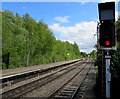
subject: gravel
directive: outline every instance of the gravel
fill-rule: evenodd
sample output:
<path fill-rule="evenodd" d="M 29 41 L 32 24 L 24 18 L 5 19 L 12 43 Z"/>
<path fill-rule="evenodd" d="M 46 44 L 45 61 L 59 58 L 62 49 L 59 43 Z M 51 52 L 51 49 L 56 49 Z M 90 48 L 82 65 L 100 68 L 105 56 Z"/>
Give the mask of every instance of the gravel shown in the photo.
<path fill-rule="evenodd" d="M 60 79 L 56 79 L 51 82 L 48 83 L 41 87 L 37 89 L 32 91 L 33 92 L 28 93 L 22 97 L 42 97 L 40 98 L 45 97 L 43 98 L 48 97 L 56 90 L 56 89 L 62 85 L 67 81 L 69 80 L 67 79 L 69 79 L 73 76 L 84 66 L 86 65 L 82 65 L 80 66 L 79 66 L 75 69 L 69 72 L 64 75 L 63 75 L 60 77 L 58 78 Z"/>

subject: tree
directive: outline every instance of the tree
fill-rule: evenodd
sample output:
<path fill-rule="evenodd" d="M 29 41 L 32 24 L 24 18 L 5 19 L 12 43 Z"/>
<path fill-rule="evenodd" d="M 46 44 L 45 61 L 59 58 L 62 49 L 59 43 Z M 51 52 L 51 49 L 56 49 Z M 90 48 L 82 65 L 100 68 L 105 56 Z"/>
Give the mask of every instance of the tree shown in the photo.
<path fill-rule="evenodd" d="M 116 28 L 117 38 L 117 42 L 120 42 L 120 18 L 116 23 Z"/>
<path fill-rule="evenodd" d="M 2 56 L 8 55 L 9 53 L 9 67 L 7 68 L 14 68 L 28 66 L 54 62 L 60 61 L 69 60 L 77 58 L 80 58 L 80 52 L 77 44 L 76 43 L 72 44 L 67 41 L 65 42 L 58 40 L 57 41 L 53 34 L 53 33 L 49 28 L 47 24 L 45 24 L 43 20 L 36 22 L 29 14 L 25 14 L 22 18 L 17 12 L 14 16 L 13 12 L 7 11 L 6 10 L 2 12 L 2 18 L 3 22 L 2 29 L 2 34 L 3 38 L 2 41 L 3 45 L 2 47 L 3 51 Z M 3 69 L 6 69 L 6 63 L 7 62 L 3 61 Z M 69 56 L 68 54 L 69 52 Z"/>

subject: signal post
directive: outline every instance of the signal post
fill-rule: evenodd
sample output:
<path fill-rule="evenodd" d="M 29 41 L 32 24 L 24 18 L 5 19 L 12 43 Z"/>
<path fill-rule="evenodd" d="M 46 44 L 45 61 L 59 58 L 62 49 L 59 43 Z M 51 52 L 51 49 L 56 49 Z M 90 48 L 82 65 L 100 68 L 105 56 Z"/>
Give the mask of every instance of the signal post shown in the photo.
<path fill-rule="evenodd" d="M 98 36 L 100 48 L 99 49 L 107 53 L 106 54 L 104 57 L 105 59 L 105 69 L 102 70 L 103 74 L 104 72 L 105 79 L 101 79 L 103 80 L 102 83 L 103 81 L 102 86 L 103 90 L 101 91 L 105 90 L 105 98 L 109 99 L 111 97 L 110 94 L 110 84 L 111 80 L 110 65 L 110 61 L 111 57 L 109 53 L 110 50 L 115 50 L 115 42 L 116 44 L 115 39 L 115 2 L 108 2 L 104 3 L 100 3 L 98 4 L 99 14 L 100 25 L 99 28 L 99 38 Z"/>
<path fill-rule="evenodd" d="M 106 56 L 105 54 L 106 66 L 106 98 L 110 98 L 110 85 L 111 79 L 110 66 L 110 62 L 111 56 L 109 55 L 109 51 Z"/>

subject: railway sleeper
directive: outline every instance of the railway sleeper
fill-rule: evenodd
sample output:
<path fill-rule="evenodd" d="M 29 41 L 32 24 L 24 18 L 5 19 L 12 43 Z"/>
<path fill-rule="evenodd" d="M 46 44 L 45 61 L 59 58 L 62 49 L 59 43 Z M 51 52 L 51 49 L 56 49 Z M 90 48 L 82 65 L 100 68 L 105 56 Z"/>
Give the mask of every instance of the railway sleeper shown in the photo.
<path fill-rule="evenodd" d="M 64 92 L 66 93 L 63 92 L 57 95 L 62 96 L 66 96 L 70 97 L 71 95 L 71 93 Z"/>
<path fill-rule="evenodd" d="M 57 96 L 57 95 L 51 99 L 70 99 L 70 97 L 66 96 Z"/>
<path fill-rule="evenodd" d="M 63 90 L 62 92 L 72 93 L 74 90 Z"/>

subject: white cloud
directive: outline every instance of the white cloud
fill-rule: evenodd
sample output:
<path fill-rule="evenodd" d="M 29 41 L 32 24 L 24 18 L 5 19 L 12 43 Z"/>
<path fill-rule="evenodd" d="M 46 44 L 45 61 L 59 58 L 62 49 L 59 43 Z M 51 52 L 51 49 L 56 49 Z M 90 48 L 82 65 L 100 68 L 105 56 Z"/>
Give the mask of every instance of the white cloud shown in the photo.
<path fill-rule="evenodd" d="M 80 49 L 83 51 L 89 52 L 90 51 L 94 48 L 94 46 L 96 43 L 96 36 L 94 39 L 94 35 L 96 32 L 97 22 L 91 21 L 89 22 L 84 22 L 73 25 L 75 26 L 69 27 L 62 26 L 58 24 L 56 24 L 50 25 L 49 28 L 53 30 L 54 34 L 55 32 L 57 36 L 57 32 L 61 37 L 61 40 L 67 40 L 73 43 L 74 41 L 78 43 L 76 44 L 78 44 Z"/>
<path fill-rule="evenodd" d="M 117 21 L 119 13 L 118 11 L 115 11 L 115 18 Z"/>
<path fill-rule="evenodd" d="M 118 13 L 118 18 L 120 18 L 120 10 Z"/>
<path fill-rule="evenodd" d="M 71 16 L 65 16 L 63 17 L 59 16 L 54 18 L 55 20 L 60 22 L 65 23 L 69 22 L 68 18 Z"/>

